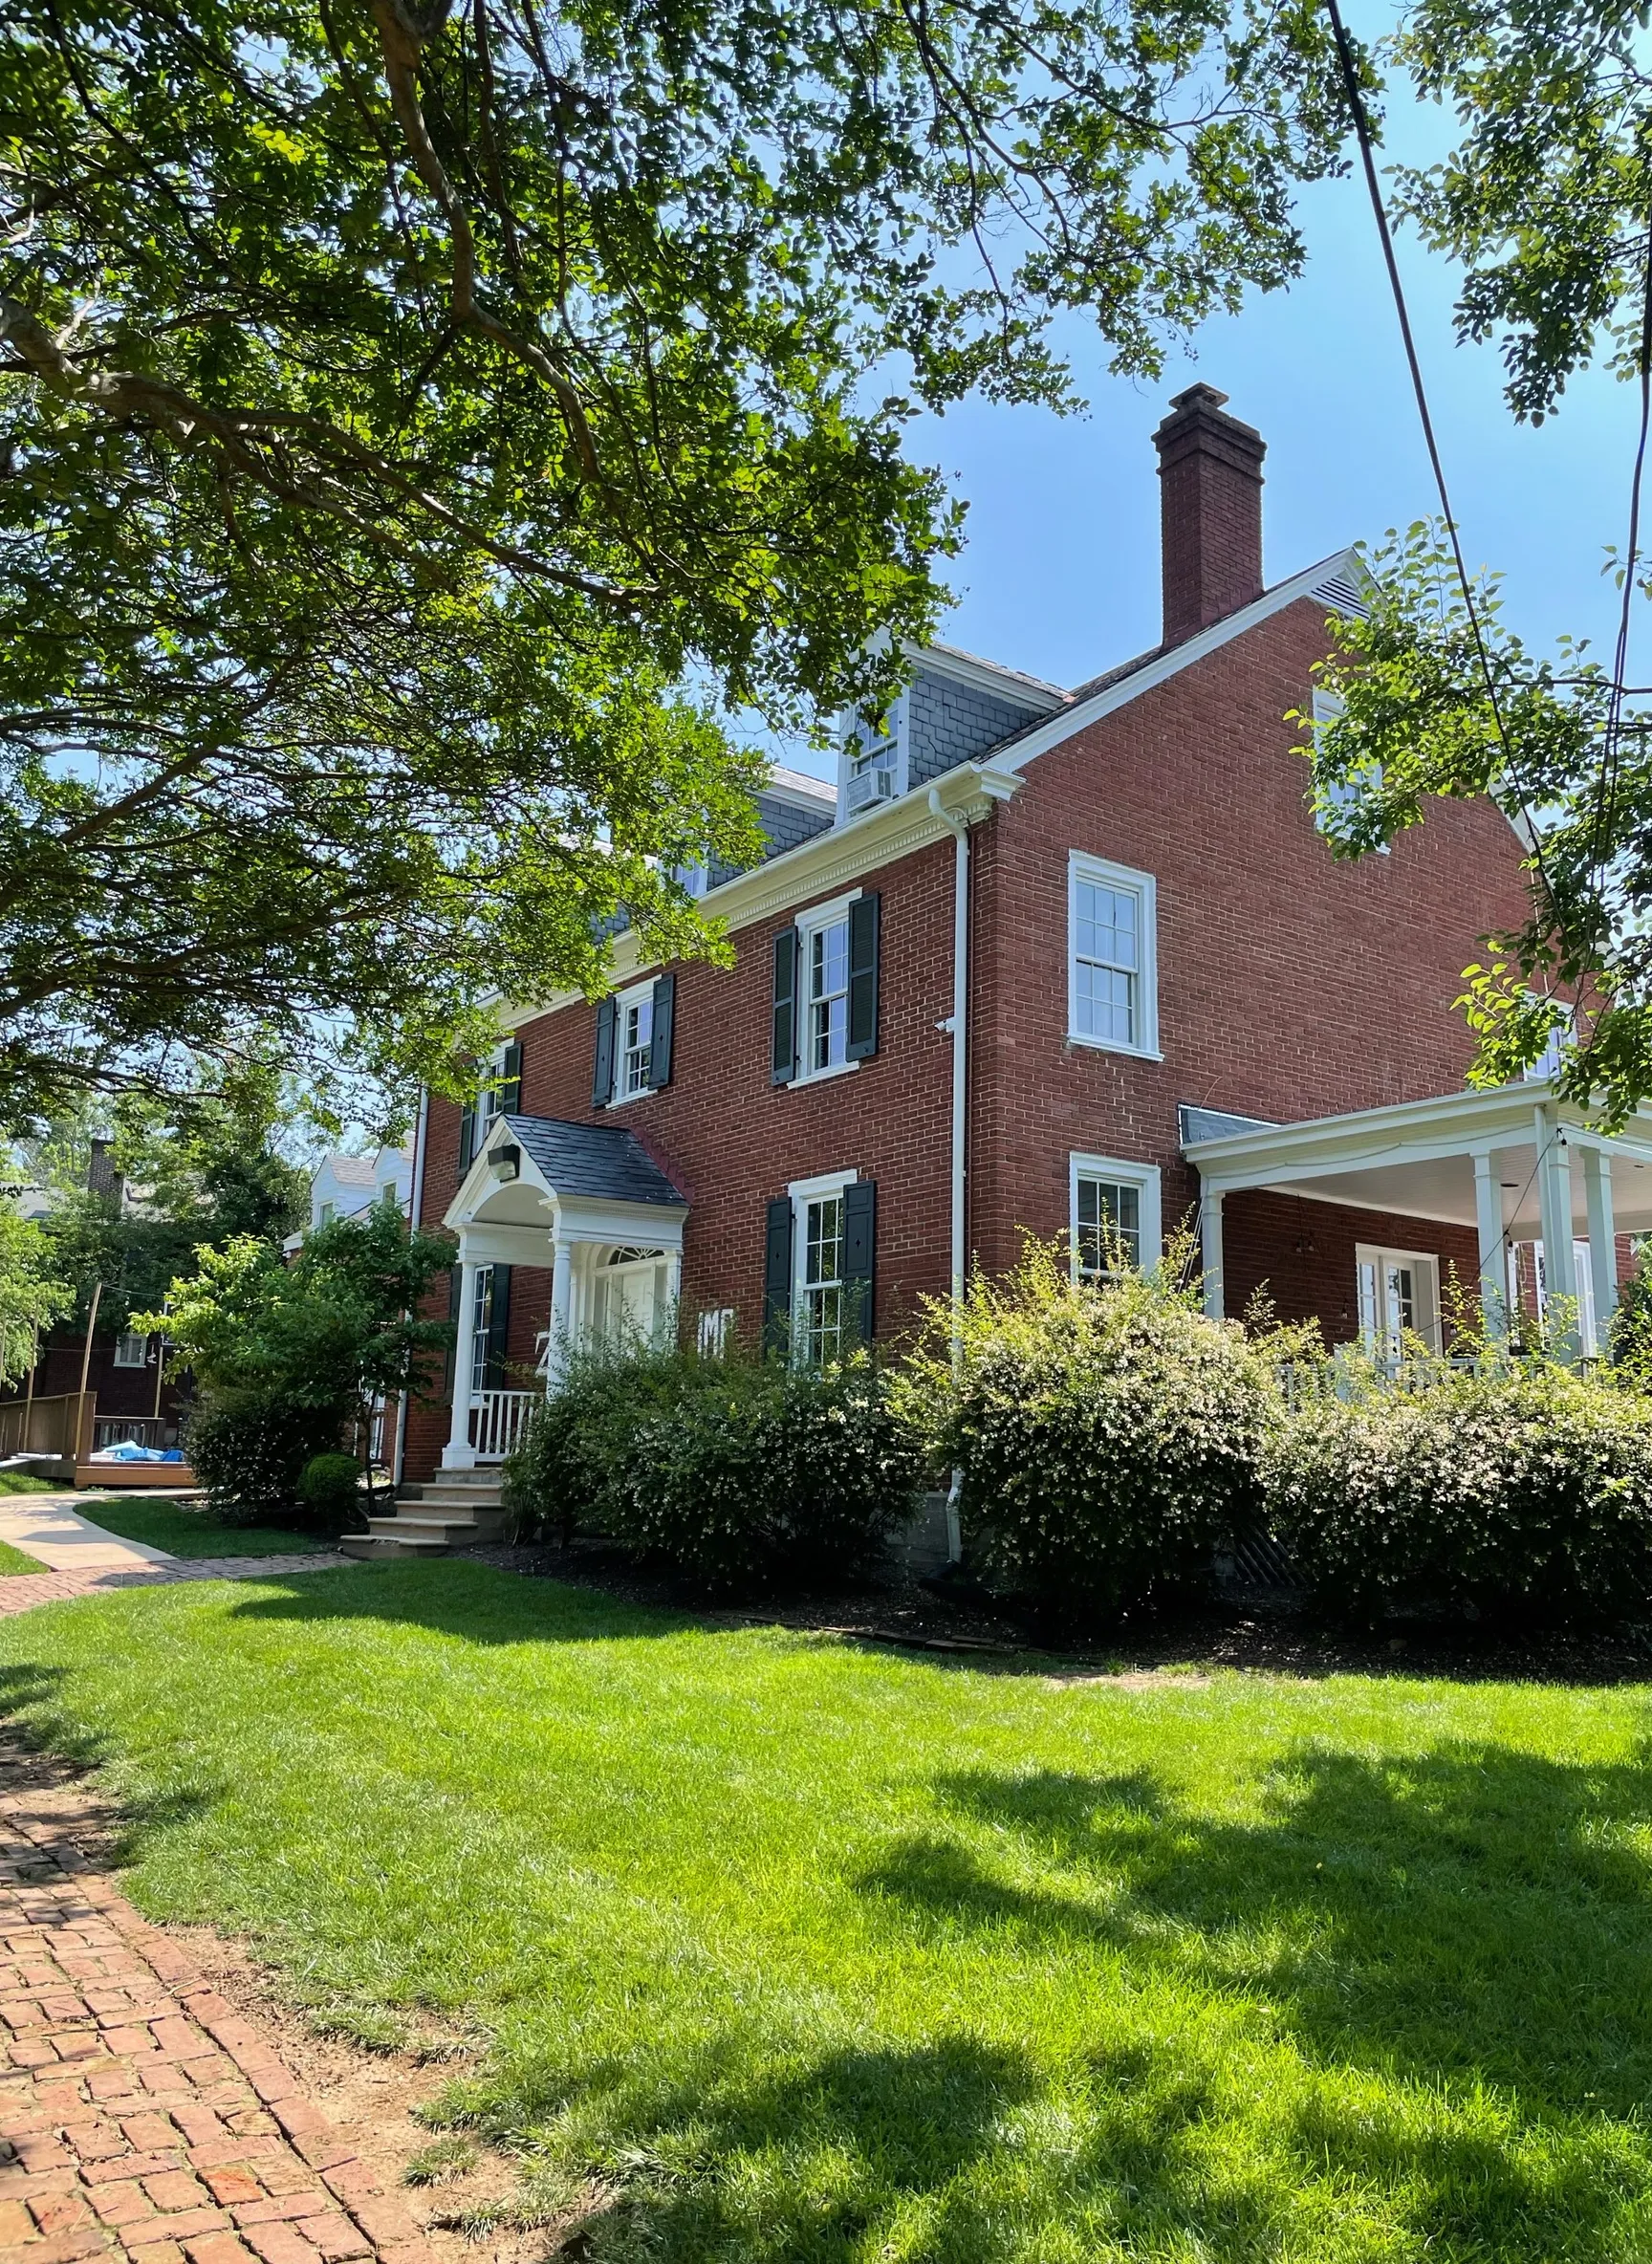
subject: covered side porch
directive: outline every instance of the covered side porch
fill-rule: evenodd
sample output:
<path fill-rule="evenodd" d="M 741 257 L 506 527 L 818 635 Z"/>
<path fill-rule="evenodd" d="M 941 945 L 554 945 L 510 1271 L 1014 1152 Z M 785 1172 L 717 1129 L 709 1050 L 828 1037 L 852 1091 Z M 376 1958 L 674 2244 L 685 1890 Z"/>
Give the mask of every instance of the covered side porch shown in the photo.
<path fill-rule="evenodd" d="M 648 1338 L 664 1325 L 678 1299 L 687 1205 L 681 1191 L 631 1131 L 507 1113 L 494 1119 L 443 1221 L 459 1238 L 453 1314 L 456 1325 L 451 1426 L 440 1467 L 448 1472 L 503 1463 L 573 1347 L 598 1335 L 630 1332 Z M 510 1292 L 513 1277 L 541 1281 L 550 1276 L 527 1313 Z"/>
<path fill-rule="evenodd" d="M 1547 1079 L 1279 1125 L 1189 1106 L 1182 1111 L 1183 1152 L 1200 1180 L 1199 1230 L 1206 1309 L 1219 1317 L 1234 1309 L 1228 1222 L 1234 1196 L 1261 1192 L 1372 1216 L 1371 1240 L 1355 1244 L 1349 1303 L 1356 1327 L 1340 1331 L 1379 1348 L 1413 1332 L 1442 1349 L 1445 1319 L 1439 1252 L 1446 1243 L 1465 1252 L 1489 1332 L 1503 1336 L 1519 1315 L 1561 1297 L 1575 1313 L 1577 1348 L 1586 1355 L 1603 1346 L 1618 1299 L 1621 1237 L 1652 1231 L 1652 1113 L 1643 1112 L 1618 1133 L 1605 1133 L 1590 1113 L 1561 1099 Z M 1408 1237 L 1421 1247 L 1405 1250 L 1397 1221 L 1435 1230 Z"/>

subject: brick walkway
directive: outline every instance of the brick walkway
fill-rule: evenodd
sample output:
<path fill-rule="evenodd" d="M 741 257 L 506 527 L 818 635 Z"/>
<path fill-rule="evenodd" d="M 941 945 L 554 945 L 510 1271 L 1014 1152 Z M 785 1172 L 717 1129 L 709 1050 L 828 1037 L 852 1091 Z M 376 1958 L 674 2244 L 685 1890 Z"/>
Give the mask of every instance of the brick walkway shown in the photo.
<path fill-rule="evenodd" d="M 429 2250 L 399 2200 L 384 2191 L 351 2136 L 304 2097 L 273 2048 L 201 1978 L 176 1945 L 146 1924 L 66 1837 L 60 1798 L 27 1767 L 0 1760 L 0 2256 L 14 2264 L 59 2264 L 103 2254 L 121 2264 L 428 2264 Z M 234 1560 L 238 1570 L 291 1568 L 296 1559 Z"/>
<path fill-rule="evenodd" d="M 349 1568 L 354 1560 L 330 1552 L 292 1553 L 260 1557 L 248 1556 L 198 1559 L 175 1559 L 140 1570 L 61 1571 L 0 1578 L 0 1617 L 11 1616 L 46 1602 L 120 1588 L 193 1580 L 231 1578 L 255 1578 Z"/>

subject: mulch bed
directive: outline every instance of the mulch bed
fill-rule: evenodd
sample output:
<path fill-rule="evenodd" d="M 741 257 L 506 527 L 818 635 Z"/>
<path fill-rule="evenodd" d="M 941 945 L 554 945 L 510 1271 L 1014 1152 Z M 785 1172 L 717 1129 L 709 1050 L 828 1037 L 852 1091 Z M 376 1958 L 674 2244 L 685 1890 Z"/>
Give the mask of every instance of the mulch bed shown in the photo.
<path fill-rule="evenodd" d="M 1021 1671 L 1047 1673 L 1066 1665 L 1132 1677 L 1161 1668 L 1225 1668 L 1308 1680 L 1343 1673 L 1590 1685 L 1652 1682 L 1652 1625 L 1581 1634 L 1473 1626 L 1458 1622 L 1415 1622 L 1364 1634 L 1316 1625 L 1291 1597 L 1250 1592 L 1196 1612 L 1133 1616 L 1112 1627 L 1049 1629 L 975 1590 L 937 1591 L 907 1577 L 837 1595 L 780 1595 L 726 1606 L 678 1581 L 639 1570 L 620 1550 L 598 1539 L 577 1538 L 567 1550 L 555 1545 L 479 1548 L 467 1554 L 504 1570 L 599 1591 L 620 1600 L 691 1612 L 711 1624 L 779 1625 Z"/>

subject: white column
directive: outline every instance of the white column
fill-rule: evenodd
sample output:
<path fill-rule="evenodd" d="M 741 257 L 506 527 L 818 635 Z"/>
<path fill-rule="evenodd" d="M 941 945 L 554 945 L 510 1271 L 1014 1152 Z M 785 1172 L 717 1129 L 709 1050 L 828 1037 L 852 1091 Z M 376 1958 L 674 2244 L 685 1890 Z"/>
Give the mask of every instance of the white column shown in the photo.
<path fill-rule="evenodd" d="M 1576 1300 L 1576 1288 L 1569 1155 L 1548 1108 L 1540 1107 L 1534 1112 L 1538 1157 L 1537 1170 L 1544 1258 L 1545 1295 Z"/>
<path fill-rule="evenodd" d="M 464 1256 L 461 1241 L 460 1290 L 453 1358 L 452 1417 L 449 1440 L 442 1455 L 443 1469 L 473 1469 L 476 1459 L 469 1433 L 471 1403 L 471 1377 L 478 1265 Z"/>
<path fill-rule="evenodd" d="M 679 1318 L 683 1259 L 682 1251 L 678 1249 L 667 1252 L 667 1296 L 671 1310 L 673 1330 L 677 1327 Z"/>
<path fill-rule="evenodd" d="M 1594 1300 L 1597 1352 L 1604 1352 L 1618 1297 L 1616 1238 L 1609 1154 L 1590 1145 L 1581 1151 Z"/>
<path fill-rule="evenodd" d="M 1477 1151 L 1473 1156 L 1476 1207 L 1480 1296 L 1487 1333 L 1490 1339 L 1502 1339 L 1508 1332 L 1507 1277 L 1501 1189 L 1495 1154 Z"/>
<path fill-rule="evenodd" d="M 558 1227 L 554 1238 L 553 1274 L 547 1371 L 548 1379 L 554 1386 L 564 1372 L 572 1339 L 573 1244 Z"/>
<path fill-rule="evenodd" d="M 1200 1223 L 1201 1263 L 1205 1310 L 1209 1317 L 1220 1319 L 1225 1316 L 1225 1298 L 1223 1245 L 1223 1195 L 1220 1189 L 1206 1186 L 1202 1193 L 1199 1215 Z"/>

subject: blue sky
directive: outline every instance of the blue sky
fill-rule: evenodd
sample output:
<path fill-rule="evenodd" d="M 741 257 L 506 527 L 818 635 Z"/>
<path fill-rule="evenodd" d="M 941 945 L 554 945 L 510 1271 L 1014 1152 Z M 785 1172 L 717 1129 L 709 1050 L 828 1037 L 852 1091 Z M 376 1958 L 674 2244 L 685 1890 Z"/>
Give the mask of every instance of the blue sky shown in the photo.
<path fill-rule="evenodd" d="M 941 632 L 947 642 L 1070 686 L 1159 640 L 1158 484 L 1151 435 L 1172 394 L 1198 379 L 1219 387 L 1269 443 L 1264 497 L 1265 573 L 1272 582 L 1359 537 L 1371 541 L 1435 510 L 1434 493 L 1363 181 L 1354 175 L 1305 191 L 1300 207 L 1309 261 L 1298 284 L 1204 326 L 1190 358 L 1175 349 L 1157 386 L 1111 379 L 1079 325 L 1066 333 L 1090 412 L 1077 418 L 973 403 L 911 427 L 910 453 L 939 466 L 968 507 L 966 550 L 946 577 L 959 600 Z M 1499 354 L 1454 343 L 1452 272 L 1402 234 L 1399 250 L 1441 446 L 1469 563 L 1504 571 L 1507 619 L 1539 649 L 1566 631 L 1610 644 L 1618 597 L 1599 572 L 1606 544 L 1623 546 L 1637 408 L 1634 389 L 1596 372 L 1572 382 L 1558 415 L 1538 428 L 1515 424 L 1502 402 Z M 1388 145 L 1411 158 L 1440 143 L 1449 120 L 1394 102 Z M 1652 619 L 1636 628 L 1640 681 L 1652 681 Z M 826 775 L 832 758 L 793 752 L 785 758 Z"/>

